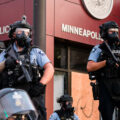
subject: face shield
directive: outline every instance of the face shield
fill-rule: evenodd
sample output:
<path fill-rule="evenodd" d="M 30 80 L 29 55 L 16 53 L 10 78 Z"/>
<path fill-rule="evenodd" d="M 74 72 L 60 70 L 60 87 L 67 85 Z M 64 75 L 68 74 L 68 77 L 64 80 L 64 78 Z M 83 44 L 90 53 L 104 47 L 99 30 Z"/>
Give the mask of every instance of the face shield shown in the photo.
<path fill-rule="evenodd" d="M 22 34 L 22 32 L 24 32 L 27 38 L 30 34 L 30 29 L 26 28 L 16 28 L 15 33 L 18 34 Z"/>
<path fill-rule="evenodd" d="M 23 47 L 27 47 L 28 48 L 30 46 L 31 42 L 31 38 L 29 37 L 30 35 L 30 29 L 24 28 L 16 28 L 15 33 L 15 37 L 17 38 L 15 38 L 17 42 L 18 46 Z"/>
<path fill-rule="evenodd" d="M 0 119 L 1 119 L 5 120 L 9 118 L 9 117 L 16 116 L 16 117 L 22 115 L 27 116 L 27 118 L 29 118 L 31 120 L 37 120 L 38 115 L 36 110 L 30 98 L 27 93 L 23 90 L 18 89 L 6 88 L 1 90 L 0 91 Z"/>
<path fill-rule="evenodd" d="M 29 36 L 31 39 L 32 30 L 32 26 L 27 22 L 27 18 L 24 14 L 22 17 L 22 20 L 14 22 L 14 23 L 10 25 L 9 35 L 9 39 L 10 38 L 14 40 L 14 34 L 16 30 L 17 29 L 21 29 L 21 28 L 25 29 L 29 29 Z"/>

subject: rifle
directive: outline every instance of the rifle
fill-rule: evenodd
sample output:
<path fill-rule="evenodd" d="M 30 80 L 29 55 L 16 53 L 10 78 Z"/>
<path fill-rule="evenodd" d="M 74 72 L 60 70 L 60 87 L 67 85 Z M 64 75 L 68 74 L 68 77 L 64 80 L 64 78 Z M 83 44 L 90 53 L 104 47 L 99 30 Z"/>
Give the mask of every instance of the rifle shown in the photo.
<path fill-rule="evenodd" d="M 110 47 L 106 41 L 104 41 L 104 43 L 110 54 L 113 59 L 117 64 L 118 62 L 118 61 L 116 57 L 112 52 L 112 51 Z"/>
<path fill-rule="evenodd" d="M 20 66 L 25 77 L 27 81 L 28 82 L 32 82 L 32 80 L 28 72 L 28 71 L 24 66 L 21 59 L 20 58 L 18 54 L 16 57 L 16 54 L 14 50 L 13 49 L 12 45 L 10 45 L 6 51 L 6 53 L 16 61 L 18 61 L 18 63 Z M 17 58 L 17 56 L 18 56 L 18 57 Z"/>

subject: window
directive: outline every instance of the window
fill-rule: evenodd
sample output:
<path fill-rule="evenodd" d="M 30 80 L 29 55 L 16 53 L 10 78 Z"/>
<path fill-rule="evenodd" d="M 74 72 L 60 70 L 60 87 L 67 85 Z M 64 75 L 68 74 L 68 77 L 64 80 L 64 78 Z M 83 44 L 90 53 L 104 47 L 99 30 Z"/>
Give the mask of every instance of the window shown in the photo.
<path fill-rule="evenodd" d="M 54 51 L 54 63 L 55 67 L 54 84 L 54 110 L 58 109 L 59 106 L 57 105 L 56 100 L 59 97 L 64 94 L 71 94 L 71 73 L 72 71 L 83 72 L 87 73 L 86 68 L 86 66 L 89 53 L 90 53 L 91 47 L 89 46 L 78 43 L 70 42 L 68 40 L 58 39 L 60 38 L 55 38 Z"/>
<path fill-rule="evenodd" d="M 59 97 L 65 93 L 66 93 L 68 92 L 64 90 L 67 90 L 67 82 L 66 84 L 67 80 L 67 73 L 66 72 L 56 71 L 55 70 L 54 79 L 54 110 L 55 110 L 59 109 L 60 106 L 59 105 L 56 101 Z"/>
<path fill-rule="evenodd" d="M 67 67 L 67 52 L 66 45 L 57 43 L 55 45 L 55 53 L 54 51 L 55 55 L 55 67 L 57 68 L 61 68 L 66 69 Z"/>
<path fill-rule="evenodd" d="M 77 48 L 71 47 L 70 52 L 70 69 L 74 71 L 75 70 L 82 72 L 87 72 L 86 69 L 86 65 L 89 53 L 89 51 L 82 48 L 79 48 L 75 47 Z"/>

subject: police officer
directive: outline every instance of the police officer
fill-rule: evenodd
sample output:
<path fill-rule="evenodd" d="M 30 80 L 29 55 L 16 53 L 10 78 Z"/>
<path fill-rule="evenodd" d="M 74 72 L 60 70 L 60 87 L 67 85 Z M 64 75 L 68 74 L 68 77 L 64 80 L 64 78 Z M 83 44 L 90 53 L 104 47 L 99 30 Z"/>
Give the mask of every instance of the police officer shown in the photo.
<path fill-rule="evenodd" d="M 67 95 L 62 95 L 61 97 L 57 99 L 57 102 L 60 103 L 61 109 L 60 110 L 56 110 L 50 117 L 49 120 L 79 120 L 78 116 L 75 114 L 74 113 L 74 107 L 72 107 L 73 99 L 72 97 L 66 94 Z"/>
<path fill-rule="evenodd" d="M 18 88 L 26 90 L 29 94 L 35 106 L 38 111 L 39 115 L 39 120 L 46 120 L 46 112 L 44 100 L 45 90 L 46 85 L 52 78 L 54 73 L 54 69 L 53 66 L 50 61 L 46 55 L 42 50 L 37 47 L 33 47 L 31 43 L 31 39 L 32 29 L 30 25 L 26 20 L 26 16 L 23 16 L 22 20 L 21 21 L 17 21 L 11 25 L 10 24 L 9 38 L 11 39 L 11 43 L 9 47 L 4 51 L 0 54 L 0 66 L 1 78 L 0 88 L 3 89 L 1 88 L 11 87 Z M 25 79 L 28 78 L 32 80 L 30 82 Z M 21 66 L 21 62 L 23 66 L 22 68 Z M 26 71 L 26 75 L 25 73 L 24 71 Z M 24 70 L 23 68 L 24 66 Z M 27 78 L 26 76 L 27 74 Z M 29 78 L 28 76 L 29 74 Z"/>
<path fill-rule="evenodd" d="M 120 107 L 120 67 L 119 62 L 114 60 L 108 48 L 106 47 L 105 42 L 106 42 L 110 49 L 117 59 L 118 61 L 120 57 L 120 48 L 119 31 L 119 27 L 116 22 L 112 21 L 108 21 L 100 26 L 100 34 L 102 39 L 104 40 L 102 44 L 97 45 L 94 47 L 93 48 L 90 54 L 88 59 L 87 68 L 88 72 L 95 72 L 97 83 L 98 81 L 99 91 L 99 110 L 101 113 L 103 120 L 112 120 L 113 114 L 113 113 L 115 106 Z"/>

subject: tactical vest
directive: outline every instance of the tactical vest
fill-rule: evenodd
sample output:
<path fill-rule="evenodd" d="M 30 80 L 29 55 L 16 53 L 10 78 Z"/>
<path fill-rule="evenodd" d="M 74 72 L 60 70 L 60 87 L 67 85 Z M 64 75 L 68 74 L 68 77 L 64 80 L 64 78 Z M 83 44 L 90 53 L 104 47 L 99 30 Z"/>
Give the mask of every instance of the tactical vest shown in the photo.
<path fill-rule="evenodd" d="M 110 94 L 114 100 L 118 100 L 119 102 L 120 98 L 120 66 L 119 68 L 113 67 L 110 68 L 110 67 L 105 66 L 105 67 L 97 71 L 97 78 L 96 78 L 99 82 L 100 84 L 101 82 L 104 83 Z M 112 58 L 108 52 L 105 48 L 102 48 L 102 51 L 100 56 L 99 61 L 110 59 L 112 59 Z M 112 51 L 118 60 L 119 58 L 120 60 L 120 49 L 119 47 L 114 49 L 112 47 Z"/>
<path fill-rule="evenodd" d="M 13 69 L 5 69 L 1 74 L 1 78 L 0 83 L 1 81 L 0 89 L 7 87 L 21 88 L 27 90 L 27 92 L 30 88 L 30 85 L 34 84 L 35 83 L 39 80 L 40 80 L 40 75 L 41 73 L 42 75 L 42 71 L 40 74 L 39 68 L 39 67 L 30 63 L 30 52 L 32 48 L 31 49 L 22 51 L 23 52 L 17 53 L 16 52 L 16 56 L 19 55 L 19 59 L 23 62 L 22 63 L 27 70 L 32 80 L 32 83 L 30 84 L 28 86 L 28 82 L 26 80 L 22 70 L 19 64 L 16 64 L 16 67 Z M 6 58 L 8 57 L 7 55 Z M 26 86 L 27 84 L 27 88 Z"/>
<path fill-rule="evenodd" d="M 57 113 L 60 119 L 61 120 L 74 120 L 74 113 L 73 115 L 69 115 L 69 114 L 62 110 L 56 110 L 55 112 Z"/>

